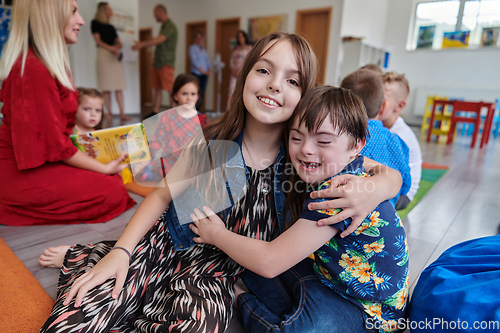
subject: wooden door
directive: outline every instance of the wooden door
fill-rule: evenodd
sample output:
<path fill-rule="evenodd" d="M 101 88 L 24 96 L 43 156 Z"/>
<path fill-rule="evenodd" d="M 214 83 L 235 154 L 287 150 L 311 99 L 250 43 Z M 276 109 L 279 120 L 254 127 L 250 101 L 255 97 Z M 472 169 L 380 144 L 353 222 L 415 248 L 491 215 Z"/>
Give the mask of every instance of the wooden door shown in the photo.
<path fill-rule="evenodd" d="M 240 17 L 236 18 L 222 19 L 216 21 L 216 39 L 215 54 L 219 53 L 221 55 L 221 59 L 225 66 L 222 72 L 222 81 L 219 85 L 217 73 L 213 75 L 214 88 L 213 103 L 213 110 L 218 112 L 218 101 L 219 89 L 220 91 L 220 112 L 225 112 L 227 108 L 227 103 L 230 74 L 230 68 L 229 68 L 232 51 L 231 45 L 233 44 L 237 33 L 240 28 Z"/>
<path fill-rule="evenodd" d="M 189 55 L 189 48 L 194 42 L 194 38 L 197 32 L 201 32 L 205 37 L 205 41 L 204 46 L 206 50 L 208 50 L 207 31 L 207 21 L 198 21 L 196 22 L 190 22 L 186 23 L 186 28 L 185 51 L 185 73 L 191 74 L 191 63 Z M 205 93 L 205 98 L 199 111 L 204 113 L 206 109 L 205 107 L 206 103 L 206 91 Z"/>
<path fill-rule="evenodd" d="M 328 7 L 326 8 L 321 8 L 309 10 L 297 11 L 296 28 L 296 33 L 306 39 L 310 44 L 318 59 L 318 73 L 316 83 L 318 85 L 325 85 L 325 77 L 328 47 L 329 43 L 329 36 L 330 26 L 332 7 Z"/>
<path fill-rule="evenodd" d="M 152 92 L 150 75 L 152 66 L 153 56 L 152 51 L 150 47 L 141 49 L 139 54 L 140 68 L 140 79 L 141 101 L 141 105 L 152 106 Z M 139 40 L 144 41 L 152 39 L 152 28 L 142 28 L 139 32 Z"/>

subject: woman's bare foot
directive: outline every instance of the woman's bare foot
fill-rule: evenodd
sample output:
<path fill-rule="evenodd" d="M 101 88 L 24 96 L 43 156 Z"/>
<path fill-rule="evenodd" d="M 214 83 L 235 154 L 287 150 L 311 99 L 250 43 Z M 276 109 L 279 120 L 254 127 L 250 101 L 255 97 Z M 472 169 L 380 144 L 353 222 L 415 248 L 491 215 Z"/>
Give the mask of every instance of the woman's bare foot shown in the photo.
<path fill-rule="evenodd" d="M 43 253 L 39 258 L 39 264 L 45 267 L 61 268 L 63 264 L 64 258 L 67 251 L 70 247 L 69 245 L 62 245 L 57 247 L 52 247 L 45 249 Z"/>
<path fill-rule="evenodd" d="M 132 118 L 124 114 L 121 114 L 120 116 L 120 120 L 124 122 L 127 121 L 131 121 L 132 119 Z"/>
<path fill-rule="evenodd" d="M 239 295 L 243 294 L 241 293 L 246 293 L 247 291 L 242 288 L 237 284 L 234 285 L 235 289 L 235 296 L 233 306 L 234 308 L 238 309 L 237 303 Z"/>

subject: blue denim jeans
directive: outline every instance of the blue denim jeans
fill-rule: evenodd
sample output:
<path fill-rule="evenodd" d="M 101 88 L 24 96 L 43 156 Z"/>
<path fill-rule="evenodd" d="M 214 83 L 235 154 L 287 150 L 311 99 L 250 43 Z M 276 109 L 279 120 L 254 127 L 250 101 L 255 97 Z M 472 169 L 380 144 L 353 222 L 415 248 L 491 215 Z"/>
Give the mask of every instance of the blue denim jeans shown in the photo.
<path fill-rule="evenodd" d="M 371 332 L 365 328 L 365 319 L 363 311 L 355 305 L 321 283 L 316 276 L 312 268 L 313 261 L 307 258 L 295 266 L 273 279 L 267 279 L 247 270 L 240 276 L 251 293 L 245 293 L 239 296 L 238 301 L 239 315 L 246 332 L 258 333 L 263 332 L 293 332 L 300 333 L 313 332 L 317 333 L 336 332 Z"/>
<path fill-rule="evenodd" d="M 208 80 L 208 76 L 206 75 L 199 75 L 192 72 L 191 74 L 197 78 L 199 87 L 199 97 L 195 107 L 196 107 L 196 110 L 200 111 L 205 95 L 205 92 Z"/>

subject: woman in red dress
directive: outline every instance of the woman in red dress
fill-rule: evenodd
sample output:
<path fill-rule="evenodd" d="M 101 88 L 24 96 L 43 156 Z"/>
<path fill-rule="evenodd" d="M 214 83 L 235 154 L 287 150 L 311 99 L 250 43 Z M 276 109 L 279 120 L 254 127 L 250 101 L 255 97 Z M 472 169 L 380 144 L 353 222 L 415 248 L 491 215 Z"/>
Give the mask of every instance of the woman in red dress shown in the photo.
<path fill-rule="evenodd" d="M 0 130 L 0 224 L 19 226 L 26 225 L 92 223 L 105 222 L 119 215 L 136 204 L 128 194 L 118 174 L 125 166 L 120 164 L 125 155 L 107 164 L 102 164 L 77 149 L 69 138 L 74 122 L 77 109 L 78 93 L 72 81 L 66 44 L 76 44 L 79 31 L 84 22 L 78 11 L 76 0 L 16 0 L 14 4 L 11 31 L 0 61 L 0 78 L 3 82 L 0 92 L 3 118 Z"/>

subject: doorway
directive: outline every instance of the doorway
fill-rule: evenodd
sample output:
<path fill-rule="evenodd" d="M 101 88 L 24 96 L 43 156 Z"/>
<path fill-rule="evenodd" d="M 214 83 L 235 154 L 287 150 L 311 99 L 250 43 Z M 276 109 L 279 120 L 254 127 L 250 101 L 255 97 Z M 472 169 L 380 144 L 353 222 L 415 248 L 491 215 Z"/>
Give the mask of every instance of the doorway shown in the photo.
<path fill-rule="evenodd" d="M 205 37 L 205 46 L 206 51 L 208 49 L 207 32 L 207 21 L 198 21 L 196 22 L 192 22 L 186 23 L 185 56 L 185 73 L 191 74 L 191 63 L 189 55 L 189 48 L 194 42 L 194 38 L 196 33 L 201 32 Z M 205 98 L 202 104 L 200 112 L 204 113 L 206 109 L 205 104 L 206 106 L 206 91 L 205 94 Z"/>
<path fill-rule="evenodd" d="M 236 18 L 222 19 L 216 21 L 215 53 L 221 54 L 221 60 L 225 65 L 222 71 L 222 81 L 219 85 L 218 79 L 218 75 L 214 73 L 213 78 L 214 85 L 213 102 L 213 110 L 216 111 L 225 112 L 227 108 L 227 103 L 230 75 L 230 60 L 232 52 L 232 47 L 235 43 L 237 33 L 240 28 L 240 17 Z M 220 101 L 219 98 L 219 92 L 220 94 Z"/>
<path fill-rule="evenodd" d="M 327 7 L 317 9 L 297 11 L 296 26 L 296 33 L 306 39 L 310 44 L 318 59 L 318 70 L 316 82 L 317 85 L 324 85 L 325 79 L 327 56 L 329 41 L 329 36 L 330 26 L 332 7 Z"/>
<path fill-rule="evenodd" d="M 145 106 L 152 107 L 153 103 L 153 97 L 151 85 L 151 81 L 150 77 L 152 65 L 153 54 L 150 47 L 141 49 L 139 54 L 140 70 L 140 90 L 141 106 Z M 141 28 L 139 31 L 139 40 L 144 41 L 152 39 L 153 31 L 152 33 L 152 28 Z"/>

